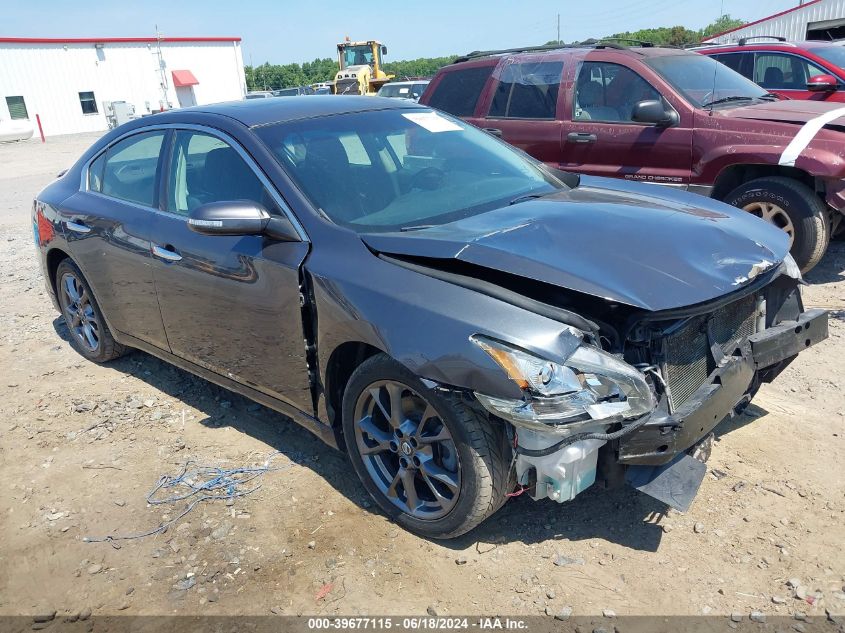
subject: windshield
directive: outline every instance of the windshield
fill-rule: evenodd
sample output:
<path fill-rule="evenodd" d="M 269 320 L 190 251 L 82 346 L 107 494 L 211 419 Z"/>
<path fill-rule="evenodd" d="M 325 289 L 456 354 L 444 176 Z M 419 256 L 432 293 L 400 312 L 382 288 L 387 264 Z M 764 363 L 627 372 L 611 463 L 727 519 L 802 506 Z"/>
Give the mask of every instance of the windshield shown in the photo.
<path fill-rule="evenodd" d="M 282 165 L 316 207 L 334 222 L 361 232 L 407 230 L 446 223 L 536 196 L 552 193 L 566 187 L 539 163 L 476 128 L 428 109 L 396 109 L 318 117 L 256 128 L 256 132 L 275 154 Z"/>
<path fill-rule="evenodd" d="M 831 45 L 833 46 L 823 46 L 808 48 L 812 53 L 836 66 L 845 70 L 845 46 Z"/>
<path fill-rule="evenodd" d="M 669 83 L 689 100 L 695 107 L 704 107 L 718 103 L 730 103 L 734 105 L 767 97 L 767 91 L 727 66 L 709 57 L 696 54 L 685 54 L 681 55 L 670 55 L 650 58 L 645 61 Z"/>
<path fill-rule="evenodd" d="M 342 52 L 343 66 L 344 68 L 355 65 L 373 65 L 373 53 L 370 45 L 365 44 L 356 46 L 347 46 Z"/>

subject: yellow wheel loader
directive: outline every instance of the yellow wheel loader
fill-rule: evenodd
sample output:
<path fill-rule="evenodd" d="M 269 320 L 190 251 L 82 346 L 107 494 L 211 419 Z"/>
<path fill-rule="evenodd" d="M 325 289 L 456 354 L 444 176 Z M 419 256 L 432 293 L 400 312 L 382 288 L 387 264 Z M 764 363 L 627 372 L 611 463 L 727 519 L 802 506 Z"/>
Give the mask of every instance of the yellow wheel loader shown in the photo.
<path fill-rule="evenodd" d="M 339 70 L 336 74 L 332 89 L 334 94 L 361 95 L 375 95 L 380 87 L 392 79 L 396 75 L 387 75 L 382 68 L 382 57 L 387 54 L 387 47 L 375 40 L 353 42 L 347 37 L 345 41 L 337 45 L 339 64 Z"/>

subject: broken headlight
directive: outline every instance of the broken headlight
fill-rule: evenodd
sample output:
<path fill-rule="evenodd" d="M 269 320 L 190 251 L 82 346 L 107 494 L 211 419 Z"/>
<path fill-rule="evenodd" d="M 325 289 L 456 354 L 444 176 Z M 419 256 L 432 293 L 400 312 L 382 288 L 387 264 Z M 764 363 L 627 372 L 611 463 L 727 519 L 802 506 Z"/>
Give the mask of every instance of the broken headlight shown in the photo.
<path fill-rule="evenodd" d="M 551 424 L 565 424 L 603 420 L 617 416 L 635 418 L 651 412 L 656 405 L 653 393 L 643 374 L 633 367 L 596 347 L 582 344 L 574 350 L 562 364 L 535 355 L 528 352 L 482 336 L 473 336 L 472 340 L 490 356 L 525 393 L 523 400 L 503 399 L 476 393 L 476 397 L 487 410 L 516 424 L 541 424 L 545 429 Z"/>

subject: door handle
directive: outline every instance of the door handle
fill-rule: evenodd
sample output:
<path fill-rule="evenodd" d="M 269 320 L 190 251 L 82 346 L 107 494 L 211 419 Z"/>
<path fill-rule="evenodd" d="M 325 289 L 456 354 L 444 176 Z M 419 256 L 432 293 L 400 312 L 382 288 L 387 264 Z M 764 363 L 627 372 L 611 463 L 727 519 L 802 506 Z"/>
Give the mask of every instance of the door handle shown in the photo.
<path fill-rule="evenodd" d="M 179 261 L 183 258 L 171 246 L 163 247 L 156 244 L 152 244 L 152 254 L 157 257 L 166 261 L 173 262 Z"/>
<path fill-rule="evenodd" d="M 493 136 L 500 138 L 502 137 L 502 130 L 497 128 L 482 128 L 483 131 Z"/>
<path fill-rule="evenodd" d="M 72 221 L 66 221 L 65 224 L 66 228 L 77 233 L 86 234 L 90 232 L 91 228 L 84 224 Z"/>
<path fill-rule="evenodd" d="M 582 144 L 594 143 L 598 140 L 596 134 L 580 132 L 573 132 L 568 134 L 567 138 L 569 142 L 572 142 Z"/>

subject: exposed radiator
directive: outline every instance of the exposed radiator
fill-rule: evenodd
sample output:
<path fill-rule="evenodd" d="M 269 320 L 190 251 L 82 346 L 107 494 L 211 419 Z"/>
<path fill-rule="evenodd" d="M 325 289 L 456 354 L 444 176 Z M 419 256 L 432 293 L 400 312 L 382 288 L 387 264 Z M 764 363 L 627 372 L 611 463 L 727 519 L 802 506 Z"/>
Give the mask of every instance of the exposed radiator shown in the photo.
<path fill-rule="evenodd" d="M 665 342 L 665 379 L 669 388 L 669 404 L 672 411 L 676 410 L 688 400 L 706 381 L 709 374 L 714 368 L 714 364 L 710 357 L 710 341 L 718 343 L 726 354 L 731 354 L 735 347 L 755 331 L 755 319 L 756 295 L 752 294 L 706 315 L 693 317 L 679 330 L 666 337 Z"/>

